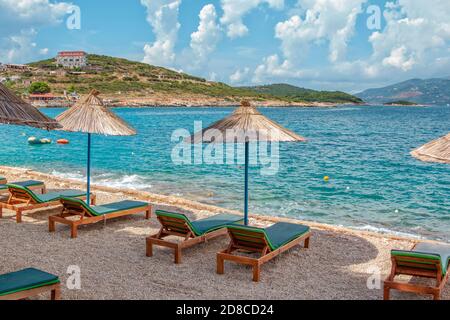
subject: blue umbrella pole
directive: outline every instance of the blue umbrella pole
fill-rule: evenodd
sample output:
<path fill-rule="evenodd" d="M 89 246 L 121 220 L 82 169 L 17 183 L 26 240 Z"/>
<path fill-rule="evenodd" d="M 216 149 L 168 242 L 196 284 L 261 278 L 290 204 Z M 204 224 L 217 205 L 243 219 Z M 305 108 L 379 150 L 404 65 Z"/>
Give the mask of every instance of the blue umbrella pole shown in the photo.
<path fill-rule="evenodd" d="M 87 189 L 86 202 L 89 206 L 90 204 L 90 183 L 91 165 L 91 135 L 92 134 L 88 133 L 88 145 L 87 164 Z"/>
<path fill-rule="evenodd" d="M 245 145 L 245 186 L 244 205 L 244 222 L 247 227 L 248 224 L 248 205 L 249 197 L 248 193 L 249 177 L 249 142 L 246 142 Z"/>

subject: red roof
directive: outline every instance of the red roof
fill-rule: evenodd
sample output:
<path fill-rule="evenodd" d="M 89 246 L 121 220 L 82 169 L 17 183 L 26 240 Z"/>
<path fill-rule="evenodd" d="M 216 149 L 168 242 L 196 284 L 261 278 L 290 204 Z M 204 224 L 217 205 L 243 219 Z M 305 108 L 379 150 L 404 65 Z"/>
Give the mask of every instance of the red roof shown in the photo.
<path fill-rule="evenodd" d="M 51 93 L 47 93 L 45 94 L 30 94 L 29 97 L 32 98 L 54 98 L 55 96 Z"/>
<path fill-rule="evenodd" d="M 85 56 L 86 54 L 86 52 L 82 51 L 62 51 L 64 52 L 59 52 L 58 55 L 61 56 L 72 56 L 70 57 L 77 56 Z"/>

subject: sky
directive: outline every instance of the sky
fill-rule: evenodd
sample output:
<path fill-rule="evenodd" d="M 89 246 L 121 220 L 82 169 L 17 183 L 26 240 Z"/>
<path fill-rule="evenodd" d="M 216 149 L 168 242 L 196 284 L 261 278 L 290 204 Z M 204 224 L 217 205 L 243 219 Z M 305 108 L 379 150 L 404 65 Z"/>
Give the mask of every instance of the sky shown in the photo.
<path fill-rule="evenodd" d="M 115 56 L 165 67 L 236 86 L 286 83 L 319 90 L 340 90 L 353 93 L 369 88 L 383 86 L 414 78 L 450 77 L 450 2 L 446 0 L 210 0 L 84 0 L 63 1 L 43 0 L 0 0 L 0 63 L 25 63 L 54 57 L 60 50 L 82 50 L 91 53 Z"/>

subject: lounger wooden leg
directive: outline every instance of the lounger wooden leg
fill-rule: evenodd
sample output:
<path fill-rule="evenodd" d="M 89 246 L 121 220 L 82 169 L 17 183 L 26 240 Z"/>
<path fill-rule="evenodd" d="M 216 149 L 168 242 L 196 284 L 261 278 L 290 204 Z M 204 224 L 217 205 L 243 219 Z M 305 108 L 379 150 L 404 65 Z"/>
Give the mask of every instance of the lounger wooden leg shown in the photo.
<path fill-rule="evenodd" d="M 59 284 L 55 289 L 51 291 L 51 300 L 61 300 L 61 288 Z"/>
<path fill-rule="evenodd" d="M 255 282 L 259 282 L 260 278 L 260 267 L 261 267 L 259 263 L 255 263 L 253 266 L 253 281 Z"/>
<path fill-rule="evenodd" d="M 146 212 L 146 215 L 145 217 L 148 221 L 151 217 L 152 209 L 148 209 Z"/>
<path fill-rule="evenodd" d="M 182 246 L 178 245 L 177 246 L 175 249 L 175 261 L 174 259 L 175 264 L 181 264 L 181 255 L 182 257 L 181 247 Z"/>
<path fill-rule="evenodd" d="M 385 285 L 384 288 L 384 300 L 390 300 L 390 289 L 389 287 Z"/>
<path fill-rule="evenodd" d="M 0 204 L 0 218 L 4 217 L 2 215 L 3 212 L 3 208 Z"/>
<path fill-rule="evenodd" d="M 71 224 L 71 237 L 72 239 L 77 238 L 78 233 L 78 229 L 76 228 L 79 227 L 75 224 Z"/>
<path fill-rule="evenodd" d="M 18 209 L 16 211 L 16 222 L 18 223 L 22 223 L 22 210 Z"/>
<path fill-rule="evenodd" d="M 217 254 L 217 274 L 223 275 L 224 273 L 224 261 L 223 257 L 219 254 Z"/>
<path fill-rule="evenodd" d="M 437 292 L 433 294 L 434 301 L 435 300 L 441 300 L 441 297 L 440 292 Z"/>
<path fill-rule="evenodd" d="M 55 232 L 56 227 L 55 222 L 50 216 L 49 218 L 49 232 Z"/>
<path fill-rule="evenodd" d="M 309 237 L 307 238 L 306 238 L 304 243 L 304 247 L 308 249 L 310 246 L 310 237 Z"/>
<path fill-rule="evenodd" d="M 146 256 L 148 257 L 152 257 L 153 255 L 153 246 L 152 242 L 148 239 L 147 238 L 146 245 Z"/>

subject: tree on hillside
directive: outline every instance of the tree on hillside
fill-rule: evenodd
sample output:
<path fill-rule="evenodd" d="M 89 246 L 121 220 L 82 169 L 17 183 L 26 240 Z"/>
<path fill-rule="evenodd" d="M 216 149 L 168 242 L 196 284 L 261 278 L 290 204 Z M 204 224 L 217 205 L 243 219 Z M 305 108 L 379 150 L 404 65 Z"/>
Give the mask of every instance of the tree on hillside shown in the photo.
<path fill-rule="evenodd" d="M 45 82 L 35 82 L 31 84 L 29 88 L 29 93 L 32 94 L 41 94 L 50 93 L 51 91 L 51 89 L 49 85 Z"/>
<path fill-rule="evenodd" d="M 67 89 L 67 91 L 69 94 L 72 93 L 76 92 L 76 89 L 74 85 L 70 85 Z"/>

